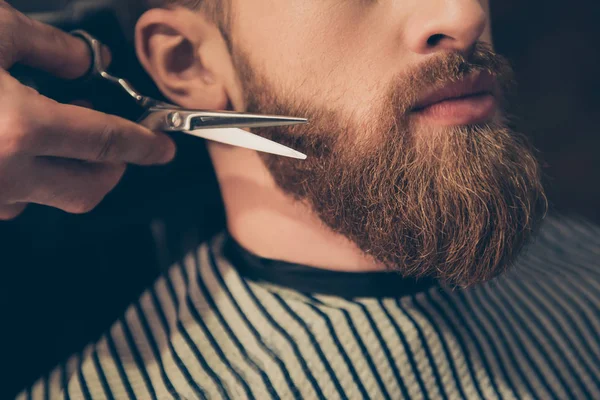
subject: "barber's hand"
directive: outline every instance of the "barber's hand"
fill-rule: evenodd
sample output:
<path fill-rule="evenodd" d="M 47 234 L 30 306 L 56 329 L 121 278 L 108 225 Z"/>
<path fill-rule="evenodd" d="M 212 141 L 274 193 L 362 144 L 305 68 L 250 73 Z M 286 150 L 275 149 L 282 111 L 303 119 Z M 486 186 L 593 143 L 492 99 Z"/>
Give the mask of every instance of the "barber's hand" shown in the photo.
<path fill-rule="evenodd" d="M 174 143 L 165 134 L 153 132 L 130 121 L 82 107 L 58 103 L 21 84 L 6 72 L 13 64 L 20 63 L 44 70 L 61 78 L 74 79 L 85 74 L 91 63 L 90 51 L 84 41 L 54 28 L 28 18 L 0 0 L 0 220 L 12 219 L 21 213 L 28 203 L 44 204 L 73 213 L 83 213 L 92 210 L 118 182 L 123 174 L 127 163 L 143 165 L 162 164 L 171 161 L 175 152 Z"/>

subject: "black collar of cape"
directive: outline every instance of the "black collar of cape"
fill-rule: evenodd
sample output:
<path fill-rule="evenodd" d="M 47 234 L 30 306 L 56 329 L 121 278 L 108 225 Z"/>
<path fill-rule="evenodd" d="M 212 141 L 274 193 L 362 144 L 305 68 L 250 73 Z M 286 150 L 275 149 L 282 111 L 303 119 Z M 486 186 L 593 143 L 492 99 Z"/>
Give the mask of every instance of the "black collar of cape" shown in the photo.
<path fill-rule="evenodd" d="M 302 293 L 311 294 L 331 295 L 346 298 L 370 297 L 381 298 L 391 297 L 396 298 L 416 294 L 437 285 L 436 280 L 429 278 L 417 278 L 403 277 L 397 272 L 349 272 L 329 270 L 259 257 L 242 247 L 230 234 L 226 233 L 223 248 L 223 255 L 234 267 L 241 276 L 248 280 L 261 283 L 266 283 L 294 290 Z"/>

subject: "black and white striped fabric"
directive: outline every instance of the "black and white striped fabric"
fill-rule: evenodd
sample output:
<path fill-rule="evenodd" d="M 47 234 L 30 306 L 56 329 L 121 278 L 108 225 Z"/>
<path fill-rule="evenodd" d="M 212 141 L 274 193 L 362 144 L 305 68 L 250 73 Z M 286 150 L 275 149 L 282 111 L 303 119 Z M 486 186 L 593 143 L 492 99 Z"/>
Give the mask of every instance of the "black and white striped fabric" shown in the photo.
<path fill-rule="evenodd" d="M 18 397 L 28 399 L 285 399 L 600 399 L 600 227 L 576 219 L 548 218 L 537 241 L 522 255 L 518 267 L 499 279 L 472 289 L 449 292 L 433 287 L 406 296 L 345 298 L 331 295 L 308 294 L 272 284 L 244 279 L 223 255 L 223 235 L 204 245 L 157 281 L 100 340 L 65 362 Z"/>

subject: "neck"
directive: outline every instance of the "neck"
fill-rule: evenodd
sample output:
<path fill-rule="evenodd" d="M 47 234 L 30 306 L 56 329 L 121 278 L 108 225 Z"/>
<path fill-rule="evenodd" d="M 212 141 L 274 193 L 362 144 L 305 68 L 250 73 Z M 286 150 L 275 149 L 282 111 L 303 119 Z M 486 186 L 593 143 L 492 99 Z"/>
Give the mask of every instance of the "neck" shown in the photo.
<path fill-rule="evenodd" d="M 211 142 L 208 147 L 220 186 L 227 217 L 227 228 L 234 239 L 249 251 L 261 257 L 332 270 L 356 272 L 382 270 L 383 268 L 367 256 L 353 243 L 343 236 L 335 233 L 324 225 L 308 206 L 296 201 L 279 189 L 258 155 L 255 151 L 223 145 Z"/>

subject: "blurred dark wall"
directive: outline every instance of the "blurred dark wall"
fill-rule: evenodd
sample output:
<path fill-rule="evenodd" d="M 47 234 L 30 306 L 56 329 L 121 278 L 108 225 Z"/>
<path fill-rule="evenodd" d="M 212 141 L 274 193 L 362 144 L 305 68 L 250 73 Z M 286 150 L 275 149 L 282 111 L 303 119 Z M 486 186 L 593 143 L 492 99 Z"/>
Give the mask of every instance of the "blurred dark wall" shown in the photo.
<path fill-rule="evenodd" d="M 557 210 L 580 213 L 595 221 L 600 222 L 600 106 L 600 2 L 588 0 L 527 0 L 492 0 L 494 36 L 497 50 L 511 59 L 516 71 L 519 90 L 513 111 L 519 118 L 518 127 L 530 136 L 536 147 L 540 150 L 547 176 L 546 184 L 551 200 Z"/>

